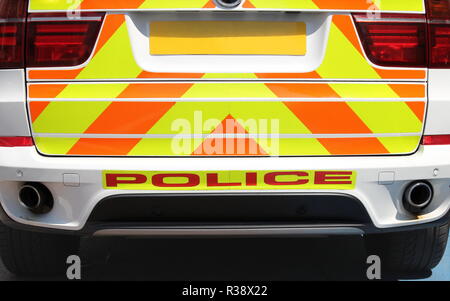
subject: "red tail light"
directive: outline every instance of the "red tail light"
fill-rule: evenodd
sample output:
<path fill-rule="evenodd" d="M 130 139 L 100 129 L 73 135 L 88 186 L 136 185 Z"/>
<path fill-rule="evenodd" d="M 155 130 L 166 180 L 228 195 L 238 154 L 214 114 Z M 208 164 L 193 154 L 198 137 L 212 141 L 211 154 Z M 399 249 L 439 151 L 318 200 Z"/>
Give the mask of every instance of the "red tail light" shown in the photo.
<path fill-rule="evenodd" d="M 366 14 L 355 14 L 354 18 L 359 34 L 362 39 L 362 43 L 368 57 L 373 63 L 382 66 L 419 67 L 426 67 L 427 64 L 426 21 L 425 15 L 382 14 L 379 16 L 374 16 Z"/>
<path fill-rule="evenodd" d="M 19 147 L 32 146 L 34 145 L 33 141 L 31 137 L 0 137 L 0 147 Z"/>
<path fill-rule="evenodd" d="M 20 68 L 24 67 L 24 48 L 25 26 L 26 10 L 28 2 L 27 0 L 0 0 L 0 68 Z"/>
<path fill-rule="evenodd" d="M 427 3 L 428 28 L 429 36 L 429 68 L 450 68 L 450 0 L 428 0 Z"/>
<path fill-rule="evenodd" d="M 389 67 L 419 67 L 442 68 L 450 68 L 450 0 L 426 0 L 427 6 L 427 15 L 409 14 L 383 14 L 377 15 L 357 13 L 353 15 L 357 29 L 359 33 L 363 47 L 369 60 L 378 65 Z"/>
<path fill-rule="evenodd" d="M 92 13 L 85 13 L 75 19 L 71 19 L 65 14 L 31 14 L 28 19 L 27 40 L 27 67 L 43 67 L 74 66 L 79 65 L 86 61 L 92 53 L 102 22 L 104 14 Z"/>
<path fill-rule="evenodd" d="M 427 136 L 424 136 L 422 142 L 423 145 L 450 145 L 450 135 L 431 135 Z"/>

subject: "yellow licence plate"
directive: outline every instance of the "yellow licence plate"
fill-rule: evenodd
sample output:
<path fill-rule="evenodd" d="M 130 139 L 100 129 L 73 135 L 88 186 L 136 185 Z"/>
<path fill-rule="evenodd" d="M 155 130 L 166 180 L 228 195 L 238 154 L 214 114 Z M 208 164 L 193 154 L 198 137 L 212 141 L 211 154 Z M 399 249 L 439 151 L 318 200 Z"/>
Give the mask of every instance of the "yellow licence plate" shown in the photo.
<path fill-rule="evenodd" d="M 306 55 L 306 24 L 303 22 L 270 22 L 248 21 L 159 21 L 150 23 L 150 53 L 153 55 L 299 55 Z"/>
<path fill-rule="evenodd" d="M 305 171 L 293 170 L 295 171 L 245 171 L 240 171 L 103 171 L 103 188 L 108 189 L 133 190 L 245 190 L 318 190 L 326 189 L 341 190 L 350 190 L 355 188 L 356 184 L 356 171 L 329 171 L 325 170 L 313 171 L 309 170 Z"/>

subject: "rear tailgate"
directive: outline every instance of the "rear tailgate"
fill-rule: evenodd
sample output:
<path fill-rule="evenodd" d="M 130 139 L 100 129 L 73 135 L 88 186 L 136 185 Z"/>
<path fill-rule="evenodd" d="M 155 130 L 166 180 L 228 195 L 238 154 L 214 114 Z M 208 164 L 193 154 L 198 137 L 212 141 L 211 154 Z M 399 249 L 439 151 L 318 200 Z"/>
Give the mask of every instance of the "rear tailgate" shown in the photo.
<path fill-rule="evenodd" d="M 201 0 L 168 1 L 164 0 L 105 1 L 93 0 L 76 1 L 70 5 L 66 0 L 30 0 L 30 18 L 69 11 L 68 16 L 72 18 L 89 11 L 106 12 L 94 49 L 88 59 L 80 65 L 68 67 L 43 67 L 27 69 L 30 121 L 36 145 L 41 153 L 47 155 L 94 156 L 307 156 L 411 154 L 417 150 L 422 134 L 427 101 L 426 88 L 427 68 L 383 67 L 370 62 L 363 48 L 351 14 L 355 12 L 371 14 L 375 11 L 413 15 L 425 13 L 423 0 L 388 0 L 380 1 L 352 0 L 341 1 L 321 0 L 247 0 L 233 10 L 217 8 L 213 1 Z"/>

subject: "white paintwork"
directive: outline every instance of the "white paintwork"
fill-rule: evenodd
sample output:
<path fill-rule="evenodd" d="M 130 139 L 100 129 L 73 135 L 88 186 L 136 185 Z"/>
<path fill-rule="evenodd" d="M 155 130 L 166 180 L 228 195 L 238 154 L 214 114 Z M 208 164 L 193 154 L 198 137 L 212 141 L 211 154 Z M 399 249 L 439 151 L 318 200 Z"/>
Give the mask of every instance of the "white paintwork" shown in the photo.
<path fill-rule="evenodd" d="M 0 70 L 0 136 L 30 136 L 30 133 L 26 108 L 26 102 L 24 72 L 23 70 Z"/>
<path fill-rule="evenodd" d="M 108 196 L 117 194 L 142 193 L 142 191 L 106 190 L 102 188 L 102 170 L 159 170 L 163 171 L 216 170 L 353 170 L 358 173 L 356 190 L 334 190 L 306 191 L 324 193 L 344 193 L 352 195 L 359 199 L 367 210 L 375 225 L 380 228 L 411 225 L 433 221 L 443 216 L 450 209 L 450 146 L 425 146 L 412 156 L 338 157 L 234 158 L 87 158 L 45 157 L 38 154 L 34 147 L 14 148 L 0 148 L 0 200 L 7 214 L 17 222 L 37 226 L 61 229 L 78 230 L 83 227 L 91 211 L 100 200 Z M 55 197 L 55 207 L 50 213 L 43 215 L 34 215 L 20 205 L 17 200 L 19 184 L 28 181 L 41 182 L 48 186 Z M 401 204 L 401 199 L 405 186 L 412 181 L 419 179 L 429 180 L 435 188 L 435 198 L 424 214 L 418 219 L 406 213 Z M 80 187 L 68 187 L 63 185 L 63 175 L 68 173 L 80 175 Z M 395 172 L 395 182 L 390 185 L 379 185 L 379 172 Z M 145 193 L 187 193 L 178 191 L 148 191 Z M 435 168 L 439 169 L 438 175 L 434 175 Z M 254 192 L 250 190 L 238 193 Z"/>
<path fill-rule="evenodd" d="M 197 73 L 271 73 L 310 72 L 316 70 L 322 62 L 325 52 L 331 20 L 331 15 L 323 13 L 300 14 L 270 13 L 227 14 L 207 13 L 198 14 L 186 13 L 130 13 L 126 16 L 126 20 L 134 56 L 137 63 L 142 69 L 152 72 Z M 192 20 L 213 20 L 220 21 L 224 20 L 257 21 L 278 21 L 305 22 L 307 26 L 307 52 L 306 56 L 240 55 L 150 55 L 149 33 L 150 29 L 149 23 L 153 21 L 190 21 Z"/>
<path fill-rule="evenodd" d="M 425 134 L 427 135 L 450 134 L 450 69 L 430 69 L 429 72 L 428 95 L 429 95 L 428 110 L 425 128 Z"/>

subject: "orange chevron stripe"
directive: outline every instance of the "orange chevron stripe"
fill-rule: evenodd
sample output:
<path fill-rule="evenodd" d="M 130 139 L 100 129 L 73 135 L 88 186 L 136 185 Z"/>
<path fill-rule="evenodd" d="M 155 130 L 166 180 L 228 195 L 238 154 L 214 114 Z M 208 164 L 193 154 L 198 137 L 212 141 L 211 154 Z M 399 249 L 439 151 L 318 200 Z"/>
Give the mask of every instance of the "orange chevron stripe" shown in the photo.
<path fill-rule="evenodd" d="M 32 124 L 35 121 L 50 103 L 49 101 L 35 101 L 29 103 L 30 108 L 30 112 Z"/>
<path fill-rule="evenodd" d="M 358 134 L 373 133 L 367 126 L 345 102 L 283 102 L 312 133 L 317 134 Z"/>
<path fill-rule="evenodd" d="M 85 132 L 91 134 L 144 134 L 148 132 L 175 103 L 176 102 L 113 102 L 95 121 Z"/>
<path fill-rule="evenodd" d="M 372 7 L 375 9 L 377 8 L 375 4 L 370 0 L 313 0 L 314 3 L 321 9 L 341 9 L 350 10 L 348 9 L 357 10 L 366 10 Z"/>
<path fill-rule="evenodd" d="M 78 75 L 83 69 L 84 68 L 79 68 L 81 69 L 61 70 L 47 70 L 43 69 L 35 70 L 30 70 L 28 73 L 28 77 L 31 79 L 75 79 Z"/>
<path fill-rule="evenodd" d="M 202 8 L 215 8 L 216 6 L 214 2 L 215 1 L 209 0 L 207 4 L 204 4 L 206 5 Z"/>
<path fill-rule="evenodd" d="M 419 85 L 399 84 L 390 84 L 389 86 L 397 93 L 399 97 L 404 98 L 425 98 L 426 94 L 426 87 L 423 85 Z"/>
<path fill-rule="evenodd" d="M 185 94 L 194 84 L 192 83 L 183 84 L 173 83 L 160 83 L 156 84 L 130 84 L 117 98 L 179 98 Z"/>
<path fill-rule="evenodd" d="M 388 154 L 390 153 L 377 138 L 321 138 L 317 140 L 329 151 L 331 155 L 353 155 L 358 154 L 362 155 L 373 154 Z"/>
<path fill-rule="evenodd" d="M 67 84 L 47 84 L 43 85 L 29 85 L 28 90 L 29 99 L 30 98 L 55 98 L 66 88 Z"/>
<path fill-rule="evenodd" d="M 248 138 L 207 138 L 202 143 L 192 154 L 195 156 L 259 156 L 268 155 L 264 150 L 254 139 Z M 229 114 L 212 132 L 212 134 L 246 134 L 248 133 L 242 125 Z"/>
<path fill-rule="evenodd" d="M 425 70 L 404 70 L 384 69 L 380 69 L 376 67 L 373 67 L 380 76 L 385 79 L 426 79 L 427 74 Z"/>
<path fill-rule="evenodd" d="M 334 15 L 333 18 L 333 22 L 340 30 L 352 44 L 358 51 L 361 55 L 364 55 L 360 45 L 359 37 L 358 37 L 356 29 L 354 25 L 350 16 L 344 15 Z"/>
<path fill-rule="evenodd" d="M 126 156 L 136 145 L 141 139 L 139 138 L 135 139 L 131 138 L 80 138 L 77 142 L 66 155 L 81 155 L 104 156 L 106 155 L 111 156 Z"/>
<path fill-rule="evenodd" d="M 254 139 L 246 138 L 208 138 L 191 154 L 194 156 L 267 156 L 268 154 L 258 145 Z"/>
<path fill-rule="evenodd" d="M 94 55 L 97 54 L 110 39 L 119 28 L 125 22 L 125 18 L 124 15 L 107 15 L 109 16 L 105 19 L 105 23 L 101 31 L 94 54 Z"/>
<path fill-rule="evenodd" d="M 274 93 L 281 98 L 298 98 L 302 97 L 311 98 L 342 98 L 327 84 L 313 84 L 301 83 L 297 84 L 271 83 L 264 84 Z"/>
<path fill-rule="evenodd" d="M 252 4 L 250 0 L 246 0 L 243 5 L 243 8 L 256 8 L 255 5 Z"/>
<path fill-rule="evenodd" d="M 425 103 L 423 102 L 405 102 L 414 113 L 422 123 L 425 117 Z"/>
<path fill-rule="evenodd" d="M 85 0 L 80 5 L 81 9 L 106 9 L 104 8 L 113 9 L 135 9 L 142 5 L 145 1 L 146 0 Z"/>

